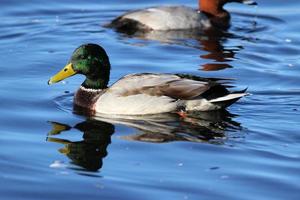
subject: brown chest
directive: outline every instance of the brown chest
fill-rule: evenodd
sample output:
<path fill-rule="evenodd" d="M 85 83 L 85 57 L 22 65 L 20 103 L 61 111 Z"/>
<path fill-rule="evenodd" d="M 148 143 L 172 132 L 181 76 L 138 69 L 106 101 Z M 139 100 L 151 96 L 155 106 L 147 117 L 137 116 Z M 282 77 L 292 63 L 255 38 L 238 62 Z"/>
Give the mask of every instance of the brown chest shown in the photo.
<path fill-rule="evenodd" d="M 75 105 L 88 110 L 93 111 L 94 111 L 96 102 L 99 97 L 103 92 L 103 90 L 98 90 L 86 89 L 81 87 L 75 94 L 74 97 L 74 103 Z"/>

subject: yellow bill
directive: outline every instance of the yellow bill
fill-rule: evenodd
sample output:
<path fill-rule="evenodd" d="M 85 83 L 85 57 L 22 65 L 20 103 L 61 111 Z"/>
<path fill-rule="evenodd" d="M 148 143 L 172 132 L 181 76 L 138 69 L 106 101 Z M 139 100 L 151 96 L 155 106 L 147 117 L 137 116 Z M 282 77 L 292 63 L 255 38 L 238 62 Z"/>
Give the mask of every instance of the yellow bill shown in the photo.
<path fill-rule="evenodd" d="M 67 64 L 60 72 L 59 72 L 55 75 L 49 79 L 48 84 L 50 85 L 54 83 L 56 83 L 67 78 L 76 74 L 76 73 L 73 68 L 72 65 L 72 63 Z"/>

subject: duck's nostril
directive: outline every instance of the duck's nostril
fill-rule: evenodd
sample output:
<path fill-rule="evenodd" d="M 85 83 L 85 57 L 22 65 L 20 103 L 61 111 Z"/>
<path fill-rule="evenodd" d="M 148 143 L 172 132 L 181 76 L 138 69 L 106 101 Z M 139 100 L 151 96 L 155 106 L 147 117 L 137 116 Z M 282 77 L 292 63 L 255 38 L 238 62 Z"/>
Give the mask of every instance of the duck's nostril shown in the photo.
<path fill-rule="evenodd" d="M 65 68 L 64 71 L 65 72 L 69 69 Z"/>

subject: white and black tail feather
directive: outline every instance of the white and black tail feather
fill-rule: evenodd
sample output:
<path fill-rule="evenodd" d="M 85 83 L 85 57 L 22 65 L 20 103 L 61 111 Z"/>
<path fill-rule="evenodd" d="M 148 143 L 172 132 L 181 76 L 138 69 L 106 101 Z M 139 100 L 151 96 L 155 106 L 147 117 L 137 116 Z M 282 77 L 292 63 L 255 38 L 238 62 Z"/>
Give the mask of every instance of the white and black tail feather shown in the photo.
<path fill-rule="evenodd" d="M 209 89 L 200 95 L 201 97 L 214 104 L 221 108 L 225 108 L 231 105 L 237 101 L 244 96 L 248 95 L 248 93 L 246 93 L 247 88 L 243 89 L 245 90 L 231 92 L 227 89 L 234 87 L 231 84 L 234 79 L 228 78 L 205 78 L 187 74 L 175 74 L 182 78 L 185 78 L 198 81 L 203 81 L 208 83 L 209 85 Z"/>
<path fill-rule="evenodd" d="M 246 93 L 247 88 L 244 89 L 244 90 L 232 92 L 223 96 L 215 98 L 209 100 L 209 102 L 217 105 L 223 108 L 225 108 L 231 105 L 237 101 L 244 96 L 248 95 L 248 93 Z"/>

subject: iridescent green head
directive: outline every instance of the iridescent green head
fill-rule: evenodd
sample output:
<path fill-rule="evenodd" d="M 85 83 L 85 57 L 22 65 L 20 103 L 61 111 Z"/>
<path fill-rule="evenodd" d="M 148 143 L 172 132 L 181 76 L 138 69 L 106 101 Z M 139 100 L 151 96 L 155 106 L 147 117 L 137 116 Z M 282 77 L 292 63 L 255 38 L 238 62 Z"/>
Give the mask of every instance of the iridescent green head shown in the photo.
<path fill-rule="evenodd" d="M 58 82 L 68 77 L 72 76 L 76 74 L 82 74 L 86 76 L 86 80 L 82 84 L 83 87 L 94 89 L 101 89 L 106 88 L 109 80 L 110 70 L 110 64 L 109 59 L 104 49 L 100 46 L 96 44 L 84 44 L 77 48 L 73 53 L 70 60 L 66 66 L 59 72 L 51 78 L 47 83 L 50 84 Z"/>

